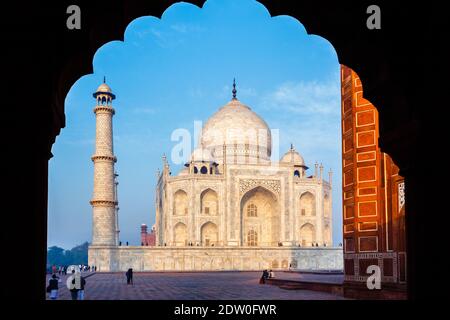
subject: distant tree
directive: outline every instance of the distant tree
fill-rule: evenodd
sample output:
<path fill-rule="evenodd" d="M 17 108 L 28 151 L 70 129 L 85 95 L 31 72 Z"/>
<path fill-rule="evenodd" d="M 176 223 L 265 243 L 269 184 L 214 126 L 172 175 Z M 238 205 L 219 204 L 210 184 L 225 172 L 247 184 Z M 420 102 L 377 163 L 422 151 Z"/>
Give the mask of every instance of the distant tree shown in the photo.
<path fill-rule="evenodd" d="M 60 266 L 61 265 L 71 265 L 88 264 L 88 250 L 89 242 L 84 243 L 76 246 L 69 250 L 65 250 L 62 248 L 54 246 L 48 248 L 47 257 L 47 263 L 49 266 L 54 265 Z"/>
<path fill-rule="evenodd" d="M 86 242 L 82 244 L 77 246 L 76 246 L 69 251 L 66 251 L 66 254 L 71 262 L 71 264 L 87 264 L 88 262 L 88 250 L 89 244 L 90 243 Z"/>
<path fill-rule="evenodd" d="M 48 249 L 47 256 L 47 261 L 48 265 L 64 265 L 66 259 L 64 249 L 56 246 L 53 246 Z"/>

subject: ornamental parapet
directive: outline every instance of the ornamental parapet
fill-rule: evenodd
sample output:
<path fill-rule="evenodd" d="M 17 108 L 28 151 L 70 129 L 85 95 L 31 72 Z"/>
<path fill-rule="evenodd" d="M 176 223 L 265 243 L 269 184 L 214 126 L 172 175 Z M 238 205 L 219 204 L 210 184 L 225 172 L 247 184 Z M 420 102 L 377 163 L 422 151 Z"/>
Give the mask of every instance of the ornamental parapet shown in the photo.
<path fill-rule="evenodd" d="M 116 161 L 117 163 L 117 158 L 115 156 L 99 155 L 93 155 L 91 158 L 92 161 L 95 162 L 95 160 L 100 160 L 111 161 L 115 163 Z"/>
<path fill-rule="evenodd" d="M 103 206 L 104 207 L 115 207 L 118 203 L 117 201 L 103 200 L 91 200 L 90 203 L 92 206 L 97 207 Z"/>
<path fill-rule="evenodd" d="M 114 108 L 107 106 L 98 106 L 94 107 L 93 111 L 96 115 L 98 112 L 102 112 L 111 113 L 113 116 L 115 113 L 115 112 Z"/>

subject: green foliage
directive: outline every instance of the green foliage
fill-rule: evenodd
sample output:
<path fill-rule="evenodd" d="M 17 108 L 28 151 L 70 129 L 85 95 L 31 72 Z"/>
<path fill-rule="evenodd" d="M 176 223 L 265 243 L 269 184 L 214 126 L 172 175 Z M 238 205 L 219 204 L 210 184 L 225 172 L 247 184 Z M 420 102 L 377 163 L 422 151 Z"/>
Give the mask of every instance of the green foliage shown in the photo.
<path fill-rule="evenodd" d="M 54 246 L 48 248 L 47 257 L 47 263 L 49 266 L 54 265 L 58 266 L 65 265 L 71 265 L 88 264 L 88 247 L 90 243 L 86 242 L 82 244 L 77 246 L 76 246 L 69 250 L 65 250 L 62 248 Z"/>

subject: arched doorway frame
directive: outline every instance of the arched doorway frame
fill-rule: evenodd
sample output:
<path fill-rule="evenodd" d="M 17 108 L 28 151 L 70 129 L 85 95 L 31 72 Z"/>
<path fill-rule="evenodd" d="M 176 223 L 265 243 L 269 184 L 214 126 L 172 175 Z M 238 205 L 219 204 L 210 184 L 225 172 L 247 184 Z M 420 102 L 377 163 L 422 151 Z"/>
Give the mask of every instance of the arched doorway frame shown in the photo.
<path fill-rule="evenodd" d="M 428 267 L 423 263 L 431 253 L 438 253 L 438 247 L 425 249 L 417 245 L 418 252 L 411 251 L 417 244 L 416 239 L 425 238 L 427 230 L 431 230 L 432 224 L 420 220 L 430 210 L 419 197 L 422 191 L 430 193 L 423 187 L 430 178 L 420 173 L 418 164 L 423 164 L 424 157 L 410 157 L 432 134 L 419 129 L 422 122 L 418 108 L 425 101 L 423 96 L 413 94 L 416 87 L 408 79 L 411 62 L 426 50 L 428 54 L 420 57 L 430 66 L 442 61 L 445 51 L 435 57 L 436 50 L 442 47 L 440 43 L 430 43 L 424 50 L 416 49 L 417 39 L 427 39 L 430 32 L 427 28 L 415 30 L 412 41 L 405 32 L 401 38 L 396 36 L 401 29 L 393 26 L 392 36 L 361 30 L 358 23 L 365 23 L 359 15 L 369 3 L 363 1 L 355 8 L 351 2 L 324 3 L 319 1 L 306 4 L 301 3 L 291 8 L 289 2 L 260 0 L 273 16 L 287 14 L 300 20 L 310 34 L 317 34 L 329 40 L 336 50 L 340 62 L 350 67 L 360 75 L 365 87 L 365 98 L 380 107 L 380 143 L 382 151 L 389 153 L 399 167 L 408 184 L 407 200 L 408 212 L 414 212 L 407 221 L 408 251 L 409 287 L 413 282 L 412 297 L 421 296 L 440 290 L 418 290 L 417 280 L 423 286 L 437 289 L 436 285 L 413 276 L 426 273 Z M 62 1 L 58 6 L 41 8 L 21 12 L 21 30 L 17 30 L 17 35 L 29 32 L 28 26 L 32 26 L 37 19 L 48 28 L 40 28 L 47 36 L 39 37 L 39 46 L 36 40 L 30 39 L 25 46 L 40 48 L 39 59 L 21 59 L 23 68 L 29 76 L 48 75 L 40 79 L 43 85 L 30 88 L 30 95 L 34 96 L 37 105 L 21 118 L 22 124 L 30 119 L 39 124 L 26 126 L 22 134 L 35 133 L 26 152 L 15 148 L 18 169 L 24 163 L 20 176 L 25 179 L 9 179 L 13 190 L 19 189 L 21 181 L 28 181 L 34 192 L 34 199 L 23 207 L 23 212 L 29 212 L 34 223 L 24 229 L 24 233 L 37 240 L 31 245 L 37 265 L 34 274 L 27 281 L 30 288 L 30 295 L 37 299 L 44 299 L 45 283 L 41 276 L 45 271 L 46 232 L 48 161 L 51 157 L 51 147 L 65 122 L 64 117 L 64 99 L 72 84 L 83 75 L 92 72 L 92 58 L 96 50 L 104 43 L 123 38 L 123 31 L 128 23 L 137 17 L 149 14 L 160 17 L 163 11 L 176 1 L 168 1 L 164 3 L 151 2 L 117 1 L 106 7 L 95 2 L 84 4 L 84 12 L 102 12 L 108 19 L 98 19 L 98 15 L 93 15 L 84 22 L 82 31 L 70 34 L 59 16 L 70 3 Z M 399 25 L 408 26 L 413 17 L 422 17 L 425 24 L 431 20 L 440 21 L 435 15 L 422 12 L 439 14 L 439 8 L 418 8 L 392 2 L 383 6 L 400 15 L 392 15 Z M 424 64 L 416 65 L 413 71 L 426 75 L 435 73 L 432 67 L 425 73 Z M 436 105 L 442 95 L 439 90 L 433 90 L 439 94 L 427 98 L 429 105 Z M 8 217 L 8 225 L 21 226 L 21 218 Z M 7 232 L 5 238 L 27 244 L 12 232 Z M 18 264 L 26 264 L 25 260 L 15 255 L 11 248 L 7 253 L 15 257 Z M 9 79 L 15 82 L 24 72 L 15 71 L 16 75 Z M 10 295 L 22 297 L 22 291 L 11 290 Z M 411 111 L 408 118 L 401 116 L 401 111 Z M 12 103 L 9 109 L 13 110 L 21 107 L 16 103 Z M 430 84 L 420 82 L 422 89 L 430 88 Z M 17 66 L 10 64 L 6 69 L 7 73 Z M 18 197 L 11 194 L 12 203 L 17 203 Z M 44 13 L 40 10 L 45 10 L 49 19 L 41 20 Z M 201 6 L 205 1 L 188 1 Z M 59 50 L 54 50 L 52 43 L 58 43 Z M 17 56 L 21 58 L 31 53 L 24 52 Z M 433 83 L 434 89 L 443 85 L 438 83 Z M 36 166 L 25 166 L 33 161 Z M 11 22 L 6 16 L 6 25 Z M 386 47 L 391 50 L 383 54 Z M 442 243 L 439 237 L 435 243 Z M 46 61 L 54 61 L 50 66 Z"/>
<path fill-rule="evenodd" d="M 263 192 L 265 196 L 270 198 L 274 201 L 271 206 L 275 205 L 275 208 L 272 207 L 272 215 L 275 215 L 273 211 L 278 212 L 278 216 L 274 217 L 278 219 L 277 227 L 278 225 L 277 235 L 278 233 L 278 238 L 281 238 L 282 232 L 282 220 L 283 216 L 280 214 L 281 208 L 280 200 L 277 194 L 266 188 L 264 186 L 258 185 L 248 190 L 240 197 L 239 202 L 239 209 L 240 233 L 239 237 L 240 245 L 245 245 L 247 237 L 247 233 L 245 229 L 245 222 L 247 214 L 245 208 L 245 204 L 254 196 L 256 192 Z M 264 236 L 262 230 L 255 230 L 258 234 L 258 246 L 263 245 L 264 247 L 263 236 Z M 263 212 L 260 207 L 258 213 L 259 215 Z M 273 235 L 273 226 L 272 223 L 270 229 Z M 258 219 L 263 219 L 263 216 L 254 217 Z M 271 220 L 273 217 L 271 216 Z"/>

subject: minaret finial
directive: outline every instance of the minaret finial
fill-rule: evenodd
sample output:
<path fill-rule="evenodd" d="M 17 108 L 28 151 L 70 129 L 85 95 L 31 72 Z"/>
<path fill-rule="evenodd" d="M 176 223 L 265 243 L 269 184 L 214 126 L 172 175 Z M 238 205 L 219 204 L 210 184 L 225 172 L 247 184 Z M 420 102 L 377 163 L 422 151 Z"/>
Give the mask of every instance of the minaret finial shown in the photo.
<path fill-rule="evenodd" d="M 106 76 L 104 76 L 103 81 L 103 83 L 106 83 Z"/>
<path fill-rule="evenodd" d="M 233 100 L 234 100 L 238 99 L 236 97 L 237 90 L 236 89 L 235 77 L 233 80 L 233 88 L 232 92 L 233 96 Z"/>
<path fill-rule="evenodd" d="M 292 142 L 290 145 L 290 149 L 293 150 L 294 150 L 294 147 Z"/>

